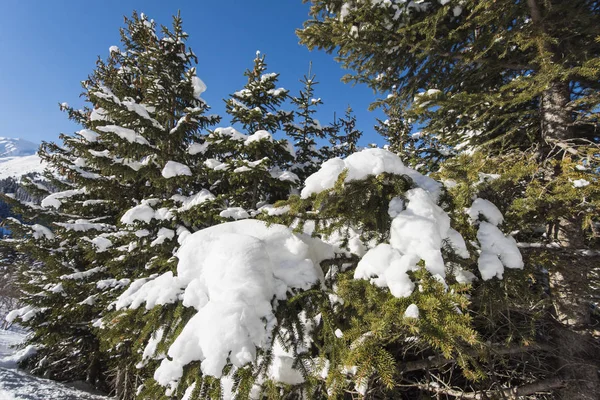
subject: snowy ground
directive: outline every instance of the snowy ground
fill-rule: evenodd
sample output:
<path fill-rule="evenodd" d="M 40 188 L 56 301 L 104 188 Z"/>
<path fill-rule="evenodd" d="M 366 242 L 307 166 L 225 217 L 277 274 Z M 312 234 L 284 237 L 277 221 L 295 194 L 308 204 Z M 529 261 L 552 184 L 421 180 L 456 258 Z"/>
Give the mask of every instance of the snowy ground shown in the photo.
<path fill-rule="evenodd" d="M 16 349 L 11 348 L 12 345 L 20 343 L 25 336 L 21 333 L 0 329 L 0 400 L 108 400 L 109 398 L 102 396 L 90 394 L 53 381 L 32 376 L 23 371 L 17 369 L 16 362 L 19 356 Z"/>

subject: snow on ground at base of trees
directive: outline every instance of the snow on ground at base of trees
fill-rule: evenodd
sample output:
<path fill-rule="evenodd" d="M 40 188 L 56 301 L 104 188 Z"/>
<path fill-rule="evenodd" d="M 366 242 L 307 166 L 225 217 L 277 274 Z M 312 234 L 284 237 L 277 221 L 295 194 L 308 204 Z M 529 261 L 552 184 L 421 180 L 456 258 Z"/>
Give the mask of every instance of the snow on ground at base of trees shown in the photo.
<path fill-rule="evenodd" d="M 25 334 L 9 330 L 0 330 L 0 399 L 5 400 L 108 400 L 109 397 L 94 394 L 79 390 L 57 382 L 32 376 L 25 372 L 17 369 L 17 363 L 21 360 L 31 355 L 35 352 L 34 348 L 31 346 L 18 350 L 12 347 L 19 344 L 25 339 Z"/>
<path fill-rule="evenodd" d="M 193 361 L 200 360 L 203 373 L 220 378 L 223 368 L 229 360 L 236 368 L 255 362 L 257 348 L 266 348 L 270 346 L 272 330 L 276 323 L 272 300 L 285 300 L 290 291 L 308 289 L 322 280 L 322 272 L 319 266 L 320 261 L 334 256 L 333 247 L 307 235 L 295 234 L 287 227 L 275 224 L 268 226 L 263 222 L 255 220 L 244 220 L 217 225 L 197 232 L 186 237 L 177 253 L 179 260 L 176 276 L 169 272 L 153 279 L 136 280 L 116 302 L 117 309 L 138 307 L 145 302 L 147 308 L 154 304 L 165 304 L 182 298 L 184 306 L 193 307 L 198 311 L 189 321 L 168 351 L 169 359 L 164 359 L 153 377 L 162 385 L 174 387 L 183 373 L 184 366 Z"/>

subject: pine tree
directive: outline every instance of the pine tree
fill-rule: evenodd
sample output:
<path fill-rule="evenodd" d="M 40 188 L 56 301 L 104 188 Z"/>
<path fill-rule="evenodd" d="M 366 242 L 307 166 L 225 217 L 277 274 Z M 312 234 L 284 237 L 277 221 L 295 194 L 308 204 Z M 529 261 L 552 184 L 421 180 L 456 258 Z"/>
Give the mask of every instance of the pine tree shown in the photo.
<path fill-rule="evenodd" d="M 35 331 L 30 343 L 42 346 L 32 370 L 58 378 L 72 380 L 88 374 L 87 380 L 107 389 L 114 389 L 118 398 L 130 398 L 137 385 L 133 361 L 139 357 L 135 352 L 136 341 L 145 340 L 141 315 L 137 320 L 111 314 L 111 321 L 103 320 L 111 304 L 132 279 L 172 269 L 172 254 L 176 246 L 175 233 L 181 234 L 189 227 L 212 223 L 198 218 L 192 223 L 188 212 L 197 217 L 210 212 L 198 201 L 190 206 L 194 193 L 201 191 L 204 164 L 187 149 L 200 139 L 200 131 L 218 121 L 218 117 L 205 115 L 208 107 L 200 96 L 205 88 L 192 67 L 197 58 L 185 45 L 186 35 L 179 16 L 174 17 L 172 30 L 162 27 L 162 37 L 157 36 L 155 23 L 144 15 L 134 13 L 121 31 L 122 49 L 112 46 L 107 61 L 99 59 L 95 71 L 83 84 L 85 98 L 91 106 L 82 110 L 61 106 L 83 129 L 72 135 L 61 135 L 64 147 L 45 142 L 39 155 L 52 167 L 47 177 L 60 190 L 41 201 L 52 230 L 40 225 L 21 226 L 33 233 L 21 247 L 43 262 L 41 267 L 25 272 L 26 307 L 17 313 L 21 321 Z M 61 179 L 54 178 L 53 172 L 58 172 Z M 199 175 L 193 177 L 190 167 Z"/>
<path fill-rule="evenodd" d="M 115 303 L 115 310 L 105 318 L 112 352 L 119 354 L 119 385 L 123 387 L 119 396 L 125 398 L 130 397 L 133 392 L 138 392 L 140 397 L 167 398 L 173 395 L 180 397 L 190 388 L 209 386 L 215 390 L 214 379 L 200 374 L 198 362 L 186 369 L 180 385 L 166 389 L 151 379 L 154 370 L 161 364 L 162 355 L 177 339 L 193 315 L 194 309 L 182 304 L 170 289 L 162 290 L 158 299 L 148 300 L 143 308 L 138 304 L 124 306 L 124 299 L 143 284 L 159 288 L 177 273 L 177 250 L 188 234 L 226 221 L 249 218 L 259 205 L 286 198 L 298 178 L 282 169 L 292 160 L 286 142 L 277 140 L 266 129 L 276 130 L 291 115 L 276 108 L 287 96 L 285 89 L 275 89 L 277 74 L 266 74 L 265 56 L 257 55 L 254 69 L 246 72 L 249 84 L 227 101 L 234 120 L 249 134 L 243 134 L 231 127 L 211 130 L 209 134 L 194 138 L 186 154 L 171 153 L 170 158 L 183 157 L 186 163 L 167 165 L 162 171 L 163 177 L 177 184 L 175 191 L 169 187 L 156 190 L 121 217 L 121 222 L 128 227 L 131 234 L 123 238 L 129 242 L 123 249 L 118 263 L 138 263 L 137 276 L 134 271 L 128 276 L 137 278 Z M 125 344 L 130 346 L 128 353 L 123 355 Z M 130 361 L 125 365 L 124 355 Z M 187 129 L 190 136 L 195 131 Z"/>
<path fill-rule="evenodd" d="M 344 158 L 358 150 L 357 143 L 362 135 L 362 132 L 356 128 L 356 117 L 353 113 L 352 108 L 348 106 L 343 117 L 339 117 L 335 122 L 335 128 L 330 132 L 331 156 Z"/>
<path fill-rule="evenodd" d="M 412 126 L 398 101 L 397 96 L 390 96 L 385 99 L 375 102 L 373 106 L 381 107 L 387 118 L 385 120 L 377 119 L 377 124 L 374 128 L 376 132 L 386 139 L 388 149 L 400 156 L 404 163 L 414 168 L 426 171 L 433 171 L 448 155 L 447 151 L 441 152 L 438 149 L 438 141 L 433 137 L 421 134 L 421 132 L 413 132 Z"/>
<path fill-rule="evenodd" d="M 286 139 L 274 138 L 284 126 L 292 120 L 293 113 L 279 109 L 288 97 L 288 90 L 277 86 L 279 74 L 267 72 L 266 56 L 257 52 L 252 69 L 246 70 L 244 74 L 248 80 L 243 89 L 232 94 L 229 99 L 225 100 L 227 112 L 231 117 L 232 123 L 241 125 L 242 134 L 233 128 L 221 128 L 212 133 L 207 140 L 208 149 L 205 155 L 217 161 L 212 168 L 215 182 L 214 191 L 220 193 L 220 197 L 230 208 L 241 208 L 246 213 L 251 213 L 259 207 L 286 198 L 291 188 L 299 178 L 287 170 L 292 160 L 292 149 Z"/>
<path fill-rule="evenodd" d="M 519 230 L 518 240 L 532 242 L 542 250 L 526 249 L 527 265 L 536 280 L 536 288 L 546 288 L 544 293 L 537 293 L 538 307 L 528 308 L 532 288 L 514 289 L 507 285 L 496 292 L 482 285 L 474 304 L 492 325 L 482 324 L 480 329 L 487 334 L 504 332 L 504 341 L 533 327 L 543 345 L 550 342 L 559 349 L 555 359 L 546 359 L 541 372 L 532 372 L 529 380 L 507 382 L 512 386 L 524 385 L 517 390 L 554 389 L 561 398 L 596 398 L 600 392 L 595 355 L 597 350 L 589 333 L 591 320 L 589 299 L 594 297 L 595 290 L 589 278 L 594 274 L 593 262 L 583 257 L 581 251 L 593 253 L 598 244 L 597 230 L 598 194 L 588 187 L 597 180 L 598 104 L 600 46 L 597 20 L 600 10 L 595 2 L 585 0 L 572 2 L 528 0 L 520 2 L 497 1 L 345 2 L 314 0 L 311 12 L 312 18 L 298 34 L 309 47 L 337 53 L 344 66 L 355 71 L 346 80 L 366 83 L 377 91 L 395 96 L 404 115 L 423 127 L 422 134 L 442 146 L 449 146 L 446 157 L 463 154 L 442 168 L 442 176 L 447 177 L 459 202 L 476 192 L 487 198 L 499 199 L 508 223 Z M 504 310 L 519 310 L 519 323 L 486 309 L 487 296 L 498 299 L 504 290 Z M 560 251 L 545 246 L 554 240 Z M 452 394 L 448 391 L 427 389 L 431 392 Z M 550 274 L 534 272 L 538 267 Z M 555 328 L 545 336 L 549 324 Z M 588 367 L 573 368 L 579 363 Z"/>
<path fill-rule="evenodd" d="M 317 107 L 323 103 L 321 98 L 314 98 L 314 85 L 319 84 L 316 80 L 316 75 L 311 73 L 312 63 L 308 75 L 305 75 L 300 81 L 304 86 L 297 96 L 290 99 L 296 108 L 294 122 L 286 125 L 285 129 L 288 136 L 294 140 L 294 144 L 296 148 L 296 157 L 294 167 L 292 171 L 300 177 L 302 183 L 306 178 L 317 170 L 320 163 L 332 155 L 328 149 L 319 149 L 318 140 L 326 139 L 333 133 L 336 128 L 332 126 L 324 126 L 313 116 L 317 111 Z"/>

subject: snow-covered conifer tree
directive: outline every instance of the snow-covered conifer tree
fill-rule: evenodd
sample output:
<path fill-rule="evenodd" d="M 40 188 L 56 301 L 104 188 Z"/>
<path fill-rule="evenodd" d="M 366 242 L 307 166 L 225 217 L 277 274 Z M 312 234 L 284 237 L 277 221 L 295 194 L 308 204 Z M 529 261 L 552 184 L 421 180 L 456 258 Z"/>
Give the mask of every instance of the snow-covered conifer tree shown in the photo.
<path fill-rule="evenodd" d="M 224 212 L 225 218 L 239 219 L 243 215 L 248 215 L 263 205 L 287 198 L 291 188 L 297 184 L 298 177 L 288 170 L 293 158 L 293 149 L 285 139 L 279 139 L 275 137 L 284 125 L 290 122 L 294 114 L 280 109 L 280 107 L 288 97 L 288 90 L 277 87 L 278 73 L 268 73 L 264 55 L 257 51 L 253 67 L 244 73 L 248 80 L 244 87 L 225 100 L 227 112 L 231 117 L 232 123 L 240 126 L 242 133 L 231 127 L 215 129 L 207 139 L 207 164 L 212 171 L 213 189 L 230 210 Z"/>
<path fill-rule="evenodd" d="M 600 16 L 597 2 L 587 1 L 496 0 L 352 1 L 312 0 L 311 18 L 299 33 L 303 44 L 331 52 L 351 71 L 346 80 L 364 83 L 396 102 L 400 112 L 422 131 L 415 144 L 426 144 L 419 156 L 432 172 L 440 172 L 457 207 L 470 207 L 469 203 L 478 196 L 495 202 L 506 217 L 505 225 L 514 231 L 526 257 L 525 274 L 505 285 L 496 285 L 493 279 L 477 286 L 472 297 L 477 330 L 506 355 L 505 369 L 497 363 L 482 363 L 488 378 L 476 384 L 453 383 L 451 378 L 438 373 L 435 379 L 416 376 L 411 379 L 427 396 L 502 397 L 509 390 L 518 396 L 544 392 L 560 398 L 596 399 L 600 394 L 594 312 L 599 290 L 592 277 L 597 275 L 600 203 L 598 187 L 599 139 L 600 26 L 596 22 Z M 532 342 L 545 350 L 526 358 L 509 346 Z M 499 264 L 494 257 L 483 257 L 481 262 L 493 272 Z M 484 223 L 479 225 L 482 238 L 491 237 Z"/>
<path fill-rule="evenodd" d="M 204 115 L 209 108 L 200 96 L 205 89 L 193 66 L 197 58 L 185 45 L 187 34 L 183 31 L 180 16 L 174 17 L 172 29 L 164 28 L 157 35 L 155 22 L 135 12 L 121 32 L 121 47 L 111 46 L 107 60 L 100 59 L 95 70 L 83 84 L 85 97 L 91 106 L 79 111 L 62 104 L 72 119 L 84 127 L 73 135 L 61 135 L 64 145 L 44 144 L 40 153 L 59 177 L 51 180 L 60 190 L 43 199 L 39 212 L 49 217 L 54 224 L 21 226 L 33 233 L 23 246 L 44 263 L 41 267 L 30 272 L 34 276 L 23 285 L 28 294 L 25 307 L 11 315 L 35 330 L 30 342 L 40 346 L 34 371 L 42 373 L 46 371 L 60 379 L 80 379 L 86 375 L 91 383 L 100 378 L 105 388 L 115 388 L 118 398 L 131 397 L 137 383 L 133 360 L 138 358 L 134 345 L 160 327 L 161 319 L 145 320 L 139 315 L 112 316 L 110 321 L 101 320 L 118 294 L 135 278 L 172 269 L 172 255 L 178 237 L 193 227 L 209 226 L 214 214 L 204 202 L 215 198 L 202 190 L 204 163 L 191 149 L 200 139 L 201 130 L 218 121 L 217 117 Z M 100 350 L 100 335 L 104 341 Z"/>
<path fill-rule="evenodd" d="M 337 129 L 333 126 L 322 126 L 319 120 L 315 119 L 314 115 L 317 111 L 317 107 L 323 103 L 321 98 L 315 98 L 315 91 L 314 86 L 318 84 L 316 80 L 316 75 L 311 73 L 309 68 L 309 73 L 303 77 L 300 81 L 304 86 L 297 96 L 290 98 L 296 108 L 294 121 L 287 124 L 285 128 L 287 135 L 293 140 L 296 151 L 295 162 L 292 171 L 298 175 L 302 182 L 311 174 L 316 171 L 321 162 L 327 159 L 331 156 L 329 149 L 319 149 L 317 141 L 323 139 L 327 140 L 330 135 Z"/>
<path fill-rule="evenodd" d="M 348 106 L 343 117 L 338 117 L 329 133 L 329 141 L 331 145 L 329 152 L 331 157 L 339 157 L 344 158 L 358 150 L 357 142 L 362 137 L 362 132 L 356 128 L 356 115 L 353 114 L 352 108 Z"/>

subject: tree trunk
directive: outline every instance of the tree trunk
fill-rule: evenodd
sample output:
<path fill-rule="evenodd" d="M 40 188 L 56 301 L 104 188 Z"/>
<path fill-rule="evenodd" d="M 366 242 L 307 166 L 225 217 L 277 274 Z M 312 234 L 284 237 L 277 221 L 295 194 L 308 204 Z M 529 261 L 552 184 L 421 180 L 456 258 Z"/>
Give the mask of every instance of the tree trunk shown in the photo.
<path fill-rule="evenodd" d="M 557 265 L 550 269 L 550 283 L 555 315 L 559 323 L 555 331 L 558 359 L 558 371 L 566 383 L 566 387 L 558 392 L 558 397 L 565 400 L 578 399 L 600 399 L 600 380 L 598 376 L 598 342 L 585 331 L 590 325 L 591 312 L 588 296 L 590 288 L 588 274 L 592 266 L 574 251 L 585 247 L 584 235 L 580 218 L 573 216 L 567 216 L 556 221 L 554 237 L 564 248 L 571 249 L 570 254 L 559 258 Z M 542 149 L 549 142 L 571 139 L 573 133 L 571 127 L 572 117 L 568 107 L 570 94 L 568 82 L 555 82 L 550 85 L 541 97 L 541 127 Z"/>
<path fill-rule="evenodd" d="M 561 140 L 570 139 L 572 135 L 571 125 L 572 119 L 568 104 L 570 100 L 569 82 L 555 82 L 550 85 L 548 89 L 543 92 L 541 100 L 541 135 L 544 142 L 549 139 L 554 140 Z"/>

